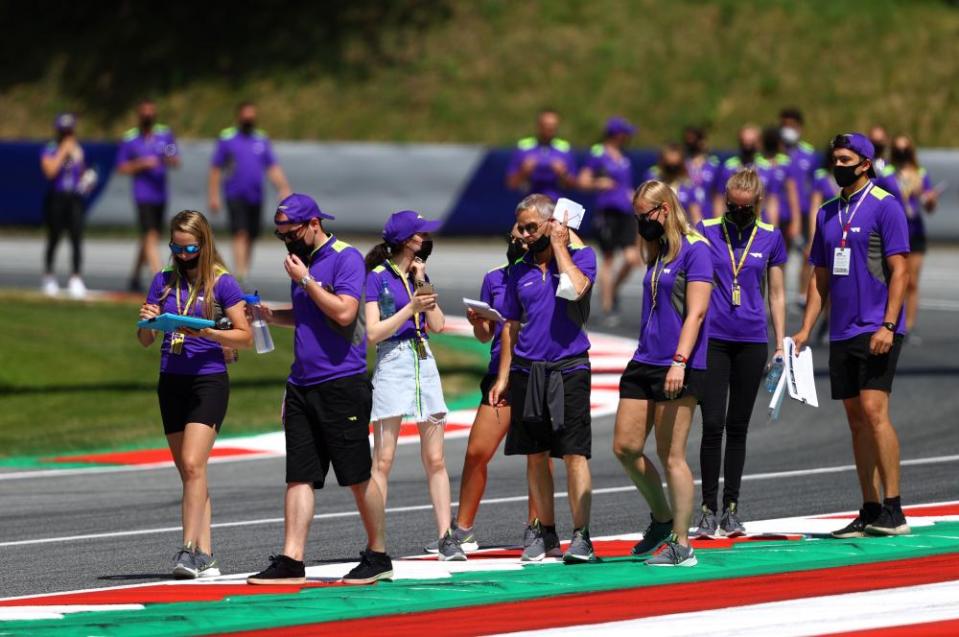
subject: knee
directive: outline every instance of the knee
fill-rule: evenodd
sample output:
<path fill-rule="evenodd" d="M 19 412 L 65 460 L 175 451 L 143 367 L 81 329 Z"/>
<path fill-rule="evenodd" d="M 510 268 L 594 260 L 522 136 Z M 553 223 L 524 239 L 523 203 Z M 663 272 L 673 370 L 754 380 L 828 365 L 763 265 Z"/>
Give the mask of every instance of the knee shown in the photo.
<path fill-rule="evenodd" d="M 443 453 L 429 453 L 427 454 L 423 454 L 422 459 L 423 465 L 428 474 L 432 474 L 446 470 L 445 459 Z"/>
<path fill-rule="evenodd" d="M 862 403 L 862 419 L 860 424 L 863 428 L 870 429 L 878 428 L 886 422 L 887 418 L 886 408 L 881 401 L 864 400 Z"/>
<path fill-rule="evenodd" d="M 184 456 L 181 461 L 180 471 L 184 481 L 190 481 L 204 478 L 206 474 L 206 459 L 199 456 Z"/>
<path fill-rule="evenodd" d="M 385 476 L 390 473 L 394 459 L 393 454 L 377 454 L 374 458 L 373 466 L 374 472 Z"/>
<path fill-rule="evenodd" d="M 666 452 L 659 454 L 659 456 L 665 470 L 670 473 L 678 471 L 684 471 L 688 469 L 685 456 L 679 454 Z"/>
<path fill-rule="evenodd" d="M 641 446 L 632 441 L 628 441 L 614 440 L 613 447 L 613 453 L 621 463 L 631 462 L 642 455 L 643 450 Z"/>
<path fill-rule="evenodd" d="M 465 464 L 473 467 L 486 466 L 492 458 L 492 453 L 485 449 L 471 447 L 467 449 L 465 460 Z"/>

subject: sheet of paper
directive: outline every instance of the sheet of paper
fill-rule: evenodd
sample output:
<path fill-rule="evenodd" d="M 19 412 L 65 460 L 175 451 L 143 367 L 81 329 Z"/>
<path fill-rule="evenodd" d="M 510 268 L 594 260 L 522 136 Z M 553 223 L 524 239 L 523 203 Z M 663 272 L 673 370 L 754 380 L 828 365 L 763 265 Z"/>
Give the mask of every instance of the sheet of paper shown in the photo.
<path fill-rule="evenodd" d="M 553 218 L 562 222 L 568 213 L 568 227 L 579 230 L 585 214 L 585 208 L 580 204 L 572 200 L 565 198 L 560 198 L 557 202 L 554 211 Z"/>
<path fill-rule="evenodd" d="M 463 297 L 463 301 L 467 308 L 472 309 L 485 319 L 501 323 L 505 322 L 505 318 L 501 315 L 499 311 L 493 308 L 486 303 L 481 301 Z"/>
<path fill-rule="evenodd" d="M 818 398 L 815 384 L 812 349 L 806 346 L 797 357 L 795 353 L 795 344 L 791 338 L 787 337 L 784 339 L 785 367 L 783 376 L 786 380 L 786 385 L 790 398 L 818 408 Z"/>

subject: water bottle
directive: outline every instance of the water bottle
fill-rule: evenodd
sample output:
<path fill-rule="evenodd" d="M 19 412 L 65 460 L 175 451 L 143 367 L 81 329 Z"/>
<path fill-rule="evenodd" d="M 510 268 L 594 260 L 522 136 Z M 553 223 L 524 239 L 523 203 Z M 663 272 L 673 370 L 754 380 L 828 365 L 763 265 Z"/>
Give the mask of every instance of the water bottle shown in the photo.
<path fill-rule="evenodd" d="M 388 283 L 384 278 L 381 283 L 381 289 L 378 296 L 378 303 L 381 321 L 395 314 L 396 310 L 395 298 L 389 288 Z"/>
<path fill-rule="evenodd" d="M 775 392 L 784 369 L 784 360 L 782 356 L 776 356 L 771 363 L 766 382 L 766 390 L 771 393 Z"/>
<path fill-rule="evenodd" d="M 262 310 L 261 302 L 257 292 L 253 294 L 245 296 L 246 303 L 250 309 L 251 316 L 255 350 L 259 354 L 267 353 L 273 351 L 274 345 L 268 324 L 264 318 Z"/>

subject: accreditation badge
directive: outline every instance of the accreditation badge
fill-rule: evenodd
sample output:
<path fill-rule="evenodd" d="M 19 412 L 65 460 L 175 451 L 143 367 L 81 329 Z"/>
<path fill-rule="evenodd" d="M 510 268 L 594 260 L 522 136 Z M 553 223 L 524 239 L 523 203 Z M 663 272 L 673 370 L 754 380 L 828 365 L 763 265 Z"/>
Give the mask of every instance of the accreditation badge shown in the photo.
<path fill-rule="evenodd" d="M 172 332 L 170 342 L 170 353 L 173 354 L 178 355 L 182 354 L 184 342 L 185 342 L 185 335 L 180 332 Z"/>
<path fill-rule="evenodd" d="M 731 294 L 731 301 L 732 305 L 737 307 L 741 305 L 741 288 L 739 284 L 735 283 L 732 287 Z"/>
<path fill-rule="evenodd" d="M 833 269 L 831 273 L 835 276 L 847 276 L 850 274 L 851 262 L 851 248 L 849 247 L 843 248 L 838 246 L 834 251 Z"/>

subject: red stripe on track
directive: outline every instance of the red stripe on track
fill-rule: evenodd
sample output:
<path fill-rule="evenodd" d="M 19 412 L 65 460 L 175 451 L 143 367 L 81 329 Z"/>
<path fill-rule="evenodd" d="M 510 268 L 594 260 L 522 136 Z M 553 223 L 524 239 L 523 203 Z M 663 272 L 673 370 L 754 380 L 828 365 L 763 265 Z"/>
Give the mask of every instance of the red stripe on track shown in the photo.
<path fill-rule="evenodd" d="M 141 465 L 168 462 L 174 462 L 169 449 L 146 449 L 140 450 L 71 456 L 60 456 L 43 460 L 47 462 L 70 463 L 112 464 L 123 465 Z M 264 451 L 226 447 L 214 447 L 211 451 L 210 457 L 228 457 L 258 455 L 265 455 Z"/>
<path fill-rule="evenodd" d="M 593 624 L 796 599 L 925 584 L 952 580 L 959 569 L 959 553 L 922 558 L 722 580 L 658 586 L 582 594 L 559 595 L 532 600 L 445 610 L 330 622 L 281 628 L 227 633 L 234 636 L 306 637 L 333 634 L 419 637 L 440 627 L 444 635 L 465 636 Z"/>
<path fill-rule="evenodd" d="M 119 604 L 153 604 L 187 602 L 203 602 L 220 601 L 227 597 L 246 595 L 283 594 L 294 594 L 305 588 L 332 586 L 346 586 L 338 582 L 331 583 L 309 582 L 304 585 L 281 585 L 257 586 L 244 584 L 190 584 L 150 585 L 146 586 L 41 596 L 34 598 L 24 598 L 0 601 L 0 606 L 98 605 Z"/>
<path fill-rule="evenodd" d="M 942 621 L 867 629 L 860 631 L 855 631 L 839 633 L 831 633 L 826 637 L 873 637 L 879 633 L 884 637 L 954 637 L 959 634 L 959 620 L 944 620 Z"/>

